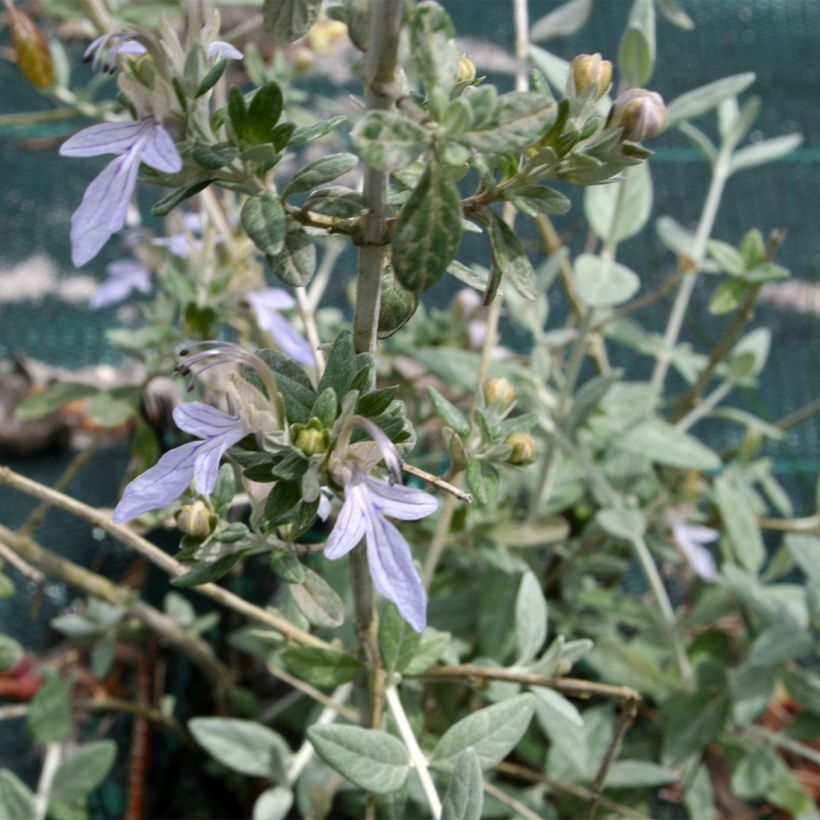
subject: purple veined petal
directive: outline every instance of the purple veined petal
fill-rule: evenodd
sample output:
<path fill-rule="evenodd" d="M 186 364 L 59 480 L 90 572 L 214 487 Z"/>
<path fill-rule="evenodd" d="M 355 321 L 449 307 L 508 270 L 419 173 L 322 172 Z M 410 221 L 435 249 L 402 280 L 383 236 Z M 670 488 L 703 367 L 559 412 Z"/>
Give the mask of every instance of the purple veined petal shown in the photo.
<path fill-rule="evenodd" d="M 401 520 L 417 520 L 433 514 L 438 509 L 438 503 L 435 497 L 422 490 L 398 484 L 390 484 L 385 481 L 367 476 L 365 480 L 372 504 L 380 514 Z"/>
<path fill-rule="evenodd" d="M 177 150 L 173 139 L 166 129 L 158 123 L 154 122 L 142 151 L 141 161 L 152 168 L 165 173 L 175 173 L 182 169 L 182 160 Z"/>
<path fill-rule="evenodd" d="M 335 560 L 341 557 L 358 545 L 365 533 L 367 521 L 367 509 L 365 500 L 361 493 L 361 485 L 345 487 L 345 499 L 333 529 L 324 548 L 324 556 L 330 560 Z"/>
<path fill-rule="evenodd" d="M 685 536 L 689 539 L 702 544 L 706 543 L 710 543 L 718 539 L 720 535 L 718 531 L 711 528 L 700 525 L 685 523 L 676 527 L 676 530 L 685 531 Z"/>
<path fill-rule="evenodd" d="M 673 526 L 673 534 L 677 544 L 695 573 L 705 581 L 713 581 L 717 572 L 715 560 L 711 552 L 700 544 L 697 539 L 692 537 L 690 531 L 690 526 L 685 523 Z M 695 527 L 694 529 L 699 530 L 708 528 Z"/>
<path fill-rule="evenodd" d="M 129 483 L 113 513 L 113 520 L 117 523 L 130 520 L 148 511 L 166 506 L 180 496 L 189 485 L 194 472 L 194 466 L 198 451 L 203 442 L 190 442 L 165 453 L 155 465 Z"/>
<path fill-rule="evenodd" d="M 147 53 L 147 49 L 143 44 L 136 40 L 131 39 L 127 39 L 120 45 L 114 46 L 111 50 L 113 54 L 125 54 L 131 56 L 138 56 Z"/>
<path fill-rule="evenodd" d="M 221 459 L 226 450 L 246 435 L 245 428 L 241 426 L 217 436 L 211 437 L 200 443 L 194 462 L 193 485 L 197 492 L 204 495 L 210 495 L 216 485 Z"/>
<path fill-rule="evenodd" d="M 242 52 L 226 41 L 221 41 L 217 40 L 212 42 L 208 48 L 208 56 L 212 59 L 241 60 L 244 56 Z"/>
<path fill-rule="evenodd" d="M 234 432 L 238 434 L 237 441 L 245 435 L 246 431 L 239 417 L 228 414 L 209 405 L 201 402 L 191 402 L 177 405 L 173 411 L 173 417 L 175 422 L 180 429 L 199 438 L 205 439 L 219 436 Z"/>
<path fill-rule="evenodd" d="M 188 235 L 184 233 L 178 233 L 163 237 L 157 237 L 152 240 L 152 244 L 159 247 L 165 247 L 174 255 L 181 258 L 186 258 L 190 257 L 192 249 L 197 250 L 201 245 L 201 241 L 196 239 L 190 240 Z"/>
<path fill-rule="evenodd" d="M 382 517 L 377 511 L 371 507 L 367 509 L 366 530 L 367 552 L 369 569 L 376 589 L 383 596 L 394 603 L 402 617 L 415 631 L 422 632 L 426 624 L 427 595 L 413 563 L 411 551 L 408 543 L 394 525 Z"/>
<path fill-rule="evenodd" d="M 279 288 L 268 288 L 270 289 L 257 290 L 248 292 L 247 299 L 257 314 L 269 311 L 279 311 L 289 309 L 295 306 L 295 299 L 286 291 Z"/>
<path fill-rule="evenodd" d="M 80 205 L 71 218 L 71 230 L 72 260 L 75 267 L 80 267 L 93 258 L 105 244 L 113 233 L 122 228 L 130 199 L 136 184 L 136 178 L 139 165 L 139 142 L 132 150 L 109 163 L 87 188 Z"/>
<path fill-rule="evenodd" d="M 131 273 L 111 276 L 102 282 L 90 299 L 88 304 L 90 308 L 95 310 L 115 304 L 124 300 L 135 289 L 145 294 L 150 292 L 151 286 L 150 273 L 145 269 Z"/>
<path fill-rule="evenodd" d="M 378 447 L 387 470 L 394 482 L 401 483 L 402 465 L 400 456 L 396 447 L 384 431 L 370 419 L 359 415 L 351 416 L 347 423 L 348 429 L 358 427 L 368 433 Z"/>
<path fill-rule="evenodd" d="M 304 365 L 312 365 L 314 361 L 311 346 L 291 325 L 286 318 L 273 311 L 269 311 L 266 316 L 266 324 L 264 328 L 271 336 L 283 354 Z M 260 321 L 260 327 L 264 326 Z"/>
<path fill-rule="evenodd" d="M 106 273 L 113 278 L 132 278 L 140 274 L 148 273 L 147 268 L 141 262 L 131 259 L 119 259 L 112 262 L 106 266 Z"/>
<path fill-rule="evenodd" d="M 62 144 L 59 150 L 60 156 L 77 157 L 85 157 L 109 154 L 123 154 L 129 151 L 145 132 L 152 120 L 148 119 L 143 119 L 135 122 L 125 122 L 103 123 L 91 126 L 80 131 L 71 137 Z"/>
<path fill-rule="evenodd" d="M 100 45 L 112 36 L 112 32 L 106 32 L 93 40 L 88 46 L 84 52 L 83 59 L 87 60 L 93 56 Z"/>

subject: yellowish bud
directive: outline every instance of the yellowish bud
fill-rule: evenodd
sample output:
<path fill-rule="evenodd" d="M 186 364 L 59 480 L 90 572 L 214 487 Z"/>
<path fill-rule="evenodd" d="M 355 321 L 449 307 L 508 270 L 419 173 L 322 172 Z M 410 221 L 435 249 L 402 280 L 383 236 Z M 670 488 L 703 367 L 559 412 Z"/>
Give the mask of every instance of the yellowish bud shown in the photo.
<path fill-rule="evenodd" d="M 591 55 L 585 54 L 578 55 L 573 60 L 570 67 L 570 76 L 572 84 L 570 94 L 580 95 L 586 91 L 590 86 L 594 87 L 593 97 L 596 101 L 603 97 L 609 88 L 612 80 L 613 67 L 611 61 L 603 60 L 600 52 Z"/>
<path fill-rule="evenodd" d="M 459 60 L 456 78 L 457 83 L 468 82 L 472 82 L 476 76 L 476 66 L 468 55 L 462 54 Z"/>
<path fill-rule="evenodd" d="M 513 432 L 506 437 L 505 443 L 512 447 L 512 452 L 508 459 L 509 463 L 519 466 L 525 466 L 531 464 L 535 459 L 536 446 L 533 436 L 528 433 L 520 432 Z"/>
<path fill-rule="evenodd" d="M 666 128 L 668 120 L 668 113 L 662 98 L 658 93 L 643 89 L 631 89 L 618 97 L 614 104 L 611 112 L 609 125 L 623 128 L 623 137 L 627 140 L 638 142 L 645 138 L 655 137 L 662 133 Z"/>
<path fill-rule="evenodd" d="M 328 431 L 324 430 L 320 430 L 310 427 L 306 427 L 297 434 L 294 442 L 296 447 L 301 450 L 304 454 L 309 456 L 326 452 L 329 441 Z"/>
<path fill-rule="evenodd" d="M 209 535 L 213 528 L 215 521 L 214 517 L 206 505 L 202 501 L 197 501 L 192 504 L 186 505 L 182 507 L 177 515 L 177 525 L 181 531 L 187 535 L 203 538 Z"/>
<path fill-rule="evenodd" d="M 507 410 L 511 405 L 515 397 L 515 388 L 506 378 L 498 378 L 485 381 L 483 387 L 483 395 L 487 406 L 496 406 L 502 411 Z"/>
<path fill-rule="evenodd" d="M 315 61 L 315 52 L 310 48 L 304 45 L 297 45 L 288 50 L 288 54 L 291 64 L 299 71 L 306 71 L 312 67 Z"/>
<path fill-rule="evenodd" d="M 36 88 L 47 88 L 54 83 L 54 67 L 48 43 L 42 31 L 28 15 L 12 4 L 7 3 L 8 21 L 19 70 Z"/>

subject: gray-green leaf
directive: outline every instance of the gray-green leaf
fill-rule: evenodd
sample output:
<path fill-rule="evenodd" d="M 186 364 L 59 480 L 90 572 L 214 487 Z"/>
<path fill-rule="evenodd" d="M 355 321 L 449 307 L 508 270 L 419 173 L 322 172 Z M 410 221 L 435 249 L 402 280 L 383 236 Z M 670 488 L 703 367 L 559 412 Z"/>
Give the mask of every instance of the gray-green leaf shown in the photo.
<path fill-rule="evenodd" d="M 264 253 L 271 256 L 281 253 L 284 246 L 286 222 L 286 217 L 284 209 L 279 199 L 269 194 L 264 195 L 246 200 L 241 212 L 241 223 L 247 234 L 258 248 Z"/>
<path fill-rule="evenodd" d="M 520 242 L 509 225 L 490 209 L 485 209 L 482 213 L 482 217 L 487 227 L 495 263 L 500 270 L 505 281 L 509 282 L 523 297 L 529 300 L 535 300 L 539 296 L 536 287 L 534 270 L 530 261 Z"/>
<path fill-rule="evenodd" d="M 590 224 L 600 238 L 606 240 L 613 232 L 613 219 L 617 218 L 617 223 L 614 227 L 615 239 L 619 242 L 638 234 L 646 223 L 651 213 L 653 200 L 653 186 L 648 163 L 643 163 L 628 169 L 624 172 L 625 179 L 619 183 L 588 186 L 584 196 L 584 212 Z"/>
<path fill-rule="evenodd" d="M 498 98 L 491 120 L 485 125 L 469 132 L 460 139 L 479 153 L 502 154 L 523 150 L 533 144 L 548 130 L 556 116 L 556 104 L 544 95 L 536 92 L 509 92 Z"/>
<path fill-rule="evenodd" d="M 303 583 L 290 585 L 291 594 L 297 606 L 304 616 L 312 623 L 318 626 L 333 628 L 340 626 L 344 620 L 344 606 L 340 597 L 321 576 L 312 570 L 305 568 L 305 579 Z"/>
<path fill-rule="evenodd" d="M 117 748 L 112 740 L 100 740 L 83 745 L 64 760 L 60 765 L 55 775 L 50 797 L 62 802 L 71 803 L 86 797 L 105 779 L 115 760 Z"/>
<path fill-rule="evenodd" d="M 339 177 L 356 167 L 358 159 L 355 155 L 348 153 L 337 153 L 321 157 L 303 166 L 292 178 L 283 191 L 283 196 L 310 190 Z"/>
<path fill-rule="evenodd" d="M 481 767 L 478 756 L 470 746 L 459 757 L 455 766 L 450 784 L 442 802 L 441 820 L 480 820 L 483 806 L 483 780 Z"/>
<path fill-rule="evenodd" d="M 669 125 L 675 125 L 682 121 L 696 118 L 716 107 L 723 99 L 740 94 L 754 82 L 756 76 L 751 71 L 726 77 L 699 87 L 683 94 L 671 101 L 667 106 Z"/>
<path fill-rule="evenodd" d="M 525 664 L 537 655 L 546 640 L 548 621 L 548 614 L 547 603 L 538 580 L 532 571 L 528 571 L 523 574 L 516 600 L 515 617 L 516 638 L 518 650 L 518 663 Z"/>
<path fill-rule="evenodd" d="M 254 804 L 252 818 L 254 820 L 282 820 L 286 817 L 293 802 L 293 794 L 289 788 L 282 786 L 277 786 L 266 790 L 259 796 Z"/>
<path fill-rule="evenodd" d="M 576 286 L 579 297 L 590 307 L 609 307 L 624 303 L 636 293 L 640 286 L 640 281 L 636 273 L 629 268 L 614 261 L 605 259 L 592 254 L 582 254 L 576 259 L 574 269 Z"/>
<path fill-rule="evenodd" d="M 352 132 L 353 145 L 365 163 L 377 169 L 391 173 L 406 167 L 416 159 L 428 146 L 430 138 L 429 132 L 422 126 L 410 119 L 397 113 L 377 111 L 371 112 L 358 121 Z"/>
<path fill-rule="evenodd" d="M 316 267 L 316 246 L 312 239 L 296 220 L 289 219 L 285 236 L 283 250 L 278 254 L 268 256 L 268 262 L 275 275 L 287 284 L 294 286 L 304 286 L 311 280 Z"/>
<path fill-rule="evenodd" d="M 287 45 L 301 38 L 306 34 L 317 18 L 322 6 L 322 0 L 264 0 L 264 22 L 266 30 L 271 34 L 274 42 L 281 45 Z"/>
<path fill-rule="evenodd" d="M 27 786 L 11 771 L 3 768 L 0 772 L 0 815 L 7 820 L 31 820 L 36 814 L 34 796 Z"/>

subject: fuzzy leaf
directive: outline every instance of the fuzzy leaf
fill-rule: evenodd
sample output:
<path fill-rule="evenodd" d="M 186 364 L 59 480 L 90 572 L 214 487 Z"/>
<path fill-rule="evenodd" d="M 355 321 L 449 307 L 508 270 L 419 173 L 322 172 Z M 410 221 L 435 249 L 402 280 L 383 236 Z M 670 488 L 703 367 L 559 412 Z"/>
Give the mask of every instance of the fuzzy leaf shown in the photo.
<path fill-rule="evenodd" d="M 471 748 L 467 748 L 457 760 L 449 786 L 442 802 L 442 809 L 441 820 L 481 820 L 483 805 L 483 780 L 480 762 L 477 753 Z"/>

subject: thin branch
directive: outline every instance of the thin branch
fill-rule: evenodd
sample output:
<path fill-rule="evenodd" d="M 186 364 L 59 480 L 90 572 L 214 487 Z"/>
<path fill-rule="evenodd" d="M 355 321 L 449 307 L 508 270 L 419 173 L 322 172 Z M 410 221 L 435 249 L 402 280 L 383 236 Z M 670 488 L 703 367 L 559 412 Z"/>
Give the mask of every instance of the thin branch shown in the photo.
<path fill-rule="evenodd" d="M 294 288 L 297 303 L 302 320 L 305 326 L 306 333 L 313 357 L 317 373 L 317 379 L 321 379 L 325 368 L 325 361 L 324 356 L 320 348 L 320 341 L 314 315 L 304 286 Z"/>
<path fill-rule="evenodd" d="M 5 485 L 36 498 L 47 499 L 53 505 L 102 529 L 173 577 L 179 577 L 187 572 L 188 568 L 165 553 L 149 541 L 126 526 L 114 523 L 109 515 L 13 471 L 5 466 L 0 466 L 0 485 Z M 193 588 L 199 593 L 276 631 L 289 640 L 302 645 L 330 649 L 329 643 L 297 627 L 278 614 L 251 604 L 233 593 L 214 584 L 210 583 Z M 4 533 L 11 532 L 3 528 Z"/>
<path fill-rule="evenodd" d="M 523 685 L 548 687 L 581 698 L 596 696 L 609 697 L 627 701 L 639 702 L 643 699 L 637 691 L 629 687 L 606 684 L 565 677 L 550 677 L 512 668 L 497 668 L 480 666 L 471 664 L 433 666 L 416 675 L 405 675 L 405 677 L 470 681 L 497 680 L 519 683 Z"/>
<path fill-rule="evenodd" d="M 423 585 L 428 589 L 446 543 L 455 510 L 456 496 L 451 494 L 445 498 L 428 550 L 423 571 Z"/>
<path fill-rule="evenodd" d="M 486 781 L 483 786 L 485 792 L 500 802 L 508 806 L 519 815 L 530 820 L 541 820 L 541 817 L 530 809 L 519 800 L 511 796 L 493 784 Z"/>
<path fill-rule="evenodd" d="M 60 765 L 62 754 L 62 743 L 52 741 L 47 744 L 45 756 L 36 794 L 34 800 L 35 820 L 45 820 L 48 810 L 49 795 L 51 791 L 55 776 Z"/>
<path fill-rule="evenodd" d="M 352 722 L 358 722 L 359 716 L 356 711 L 344 705 L 346 697 L 329 697 L 312 685 L 292 675 L 283 669 L 268 663 L 267 668 L 270 674 L 288 684 L 301 693 L 319 702 L 326 708 Z"/>
<path fill-rule="evenodd" d="M 447 481 L 443 478 L 410 464 L 405 463 L 401 466 L 403 471 L 421 479 L 425 481 L 429 484 L 450 494 L 456 498 L 467 503 L 472 503 L 473 499 L 473 495 L 463 490 L 453 484 Z"/>
<path fill-rule="evenodd" d="M 145 707 L 139 704 L 123 699 L 107 697 L 103 698 L 94 698 L 78 699 L 71 702 L 72 710 L 79 711 L 91 711 L 122 712 L 145 718 L 150 721 L 163 726 L 171 731 L 182 741 L 187 744 L 191 743 L 190 736 L 184 728 L 171 714 L 167 714 L 159 709 L 151 707 Z"/>
<path fill-rule="evenodd" d="M 814 415 L 820 412 L 820 397 L 779 420 L 774 423 L 775 426 L 783 430 L 788 429 L 810 418 Z"/>
<path fill-rule="evenodd" d="M 24 560 L 15 552 L 3 542 L 0 542 L 0 558 L 12 566 L 27 579 L 37 584 L 43 584 L 47 579 L 45 574 L 35 567 Z"/>

